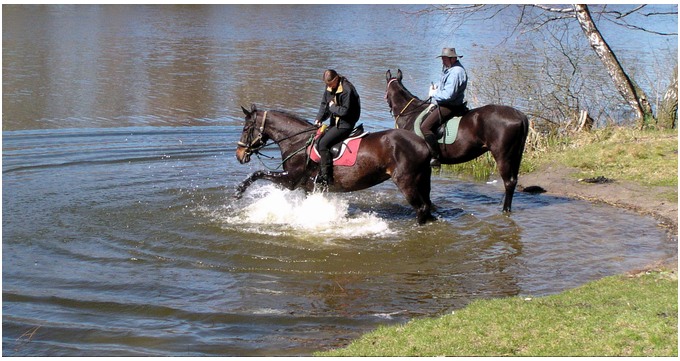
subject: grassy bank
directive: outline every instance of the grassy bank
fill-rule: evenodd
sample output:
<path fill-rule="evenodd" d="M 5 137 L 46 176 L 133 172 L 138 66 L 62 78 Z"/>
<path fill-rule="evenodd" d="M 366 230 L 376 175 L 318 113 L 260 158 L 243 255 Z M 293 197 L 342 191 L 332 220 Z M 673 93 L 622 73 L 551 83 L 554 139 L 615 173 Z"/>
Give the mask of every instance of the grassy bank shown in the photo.
<path fill-rule="evenodd" d="M 520 174 L 533 172 L 548 164 L 560 164 L 579 169 L 579 178 L 587 178 L 599 176 L 637 182 L 643 185 L 678 186 L 678 130 L 649 130 L 645 131 L 624 127 L 609 127 L 602 129 L 574 134 L 533 136 L 528 139 L 521 167 Z M 487 180 L 490 175 L 497 174 L 496 165 L 492 156 L 488 153 L 470 162 L 456 165 L 445 165 L 443 170 L 475 176 L 477 180 Z"/>
<path fill-rule="evenodd" d="M 382 327 L 353 342 L 348 348 L 317 354 L 321 356 L 604 356 L 678 356 L 678 302 L 677 269 L 662 269 L 633 276 L 622 275 L 606 278 L 560 294 L 543 297 L 519 297 L 477 301 L 454 313 L 437 318 L 416 319 L 403 326 Z M 677 203 L 678 169 L 678 142 L 677 131 L 642 131 L 626 128 L 609 128 L 586 133 L 567 136 L 554 136 L 530 140 L 524 157 L 521 174 L 543 169 L 548 165 L 561 165 L 579 169 L 578 178 L 602 176 L 613 179 L 630 181 L 645 186 L 668 186 L 667 200 Z M 456 166 L 447 166 L 445 170 L 470 174 L 484 181 L 496 169 L 492 157 L 480 157 L 478 161 Z"/>
<path fill-rule="evenodd" d="M 678 130 L 668 130 L 664 131 L 654 130 L 643 131 L 624 127 L 610 127 L 602 129 L 565 136 L 545 137 L 534 141 L 525 153 L 522 171 L 527 172 L 538 169 L 545 164 L 560 164 L 579 169 L 579 178 L 587 178 L 597 176 L 633 181 L 642 185 L 657 186 L 678 186 Z"/>
<path fill-rule="evenodd" d="M 560 294 L 537 298 L 523 297 L 476 301 L 463 309 L 439 318 L 414 320 L 402 326 L 382 327 L 354 342 L 347 348 L 316 354 L 320 356 L 678 356 L 678 302 L 677 273 L 656 271 L 633 276 L 615 276 L 606 278 Z"/>

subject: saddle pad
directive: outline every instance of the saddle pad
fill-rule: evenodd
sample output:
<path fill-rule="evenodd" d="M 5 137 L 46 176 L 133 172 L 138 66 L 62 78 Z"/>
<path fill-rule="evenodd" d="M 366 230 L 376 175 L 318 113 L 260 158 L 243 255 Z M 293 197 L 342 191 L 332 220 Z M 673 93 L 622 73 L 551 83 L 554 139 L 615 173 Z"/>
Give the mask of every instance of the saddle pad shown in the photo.
<path fill-rule="evenodd" d="M 450 144 L 454 143 L 456 139 L 461 118 L 463 118 L 459 116 L 449 119 L 445 124 L 445 128 L 444 137 L 438 139 L 438 142 L 442 144 Z M 419 137 L 424 138 L 420 127 L 422 122 L 427 115 L 430 108 L 428 107 L 422 112 L 416 118 L 414 125 L 414 131 Z"/>
<path fill-rule="evenodd" d="M 355 137 L 345 139 L 342 143 L 340 154 L 333 159 L 333 165 L 340 166 L 353 166 L 356 162 L 358 150 L 363 137 L 370 133 L 365 132 Z M 316 147 L 310 145 L 307 150 L 311 160 L 317 163 L 320 161 L 320 156 Z"/>

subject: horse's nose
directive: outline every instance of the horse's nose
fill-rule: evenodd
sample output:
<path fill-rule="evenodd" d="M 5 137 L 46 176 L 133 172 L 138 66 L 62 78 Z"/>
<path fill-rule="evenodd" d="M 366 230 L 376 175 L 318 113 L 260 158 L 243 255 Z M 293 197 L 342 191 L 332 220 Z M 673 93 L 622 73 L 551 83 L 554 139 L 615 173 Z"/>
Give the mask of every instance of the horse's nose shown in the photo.
<path fill-rule="evenodd" d="M 236 157 L 238 161 L 242 164 L 248 163 L 250 160 L 250 152 L 248 152 L 246 148 L 242 147 L 237 147 L 236 152 Z"/>

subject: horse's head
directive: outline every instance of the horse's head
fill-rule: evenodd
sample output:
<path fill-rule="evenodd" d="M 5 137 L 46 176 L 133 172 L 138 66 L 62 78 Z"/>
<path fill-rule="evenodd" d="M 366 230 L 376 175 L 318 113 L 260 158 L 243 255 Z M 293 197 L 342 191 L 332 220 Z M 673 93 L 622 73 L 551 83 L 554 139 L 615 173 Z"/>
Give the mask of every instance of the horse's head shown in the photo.
<path fill-rule="evenodd" d="M 403 75 L 400 69 L 398 69 L 396 78 L 392 76 L 391 70 L 388 69 L 386 73 L 386 83 L 387 81 L 385 98 L 391 110 L 393 107 L 393 101 L 394 95 L 398 90 L 396 86 L 391 86 L 394 82 L 400 84 L 403 77 Z"/>
<path fill-rule="evenodd" d="M 386 73 L 386 79 L 387 83 L 386 88 L 385 98 L 391 113 L 395 119 L 395 128 L 411 129 L 416 116 L 428 105 L 428 101 L 422 101 L 407 90 L 402 83 L 403 76 L 402 71 L 398 69 L 396 77 L 393 77 L 389 69 Z"/>
<path fill-rule="evenodd" d="M 248 163 L 252 154 L 263 147 L 269 138 L 264 131 L 266 119 L 266 112 L 262 113 L 262 116 L 258 117 L 258 112 L 255 105 L 253 104 L 250 111 L 242 107 L 242 109 L 246 117 L 241 137 L 237 144 L 236 157 L 241 164 Z"/>

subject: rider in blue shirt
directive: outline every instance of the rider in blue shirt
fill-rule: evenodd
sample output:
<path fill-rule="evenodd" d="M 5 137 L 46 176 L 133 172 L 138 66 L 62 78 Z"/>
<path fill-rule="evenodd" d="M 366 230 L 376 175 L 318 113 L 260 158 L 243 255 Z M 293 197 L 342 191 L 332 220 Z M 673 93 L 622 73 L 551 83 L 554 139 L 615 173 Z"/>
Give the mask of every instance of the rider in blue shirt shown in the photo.
<path fill-rule="evenodd" d="M 431 165 L 436 166 L 440 164 L 439 159 L 441 156 L 439 145 L 435 131 L 441 126 L 443 122 L 454 116 L 463 115 L 467 110 L 466 104 L 464 100 L 464 94 L 467 84 L 467 73 L 458 59 L 463 57 L 457 54 L 455 48 L 443 48 L 441 56 L 443 67 L 439 85 L 430 87 L 429 96 L 437 106 L 421 124 L 421 131 L 429 148 L 432 155 Z"/>

